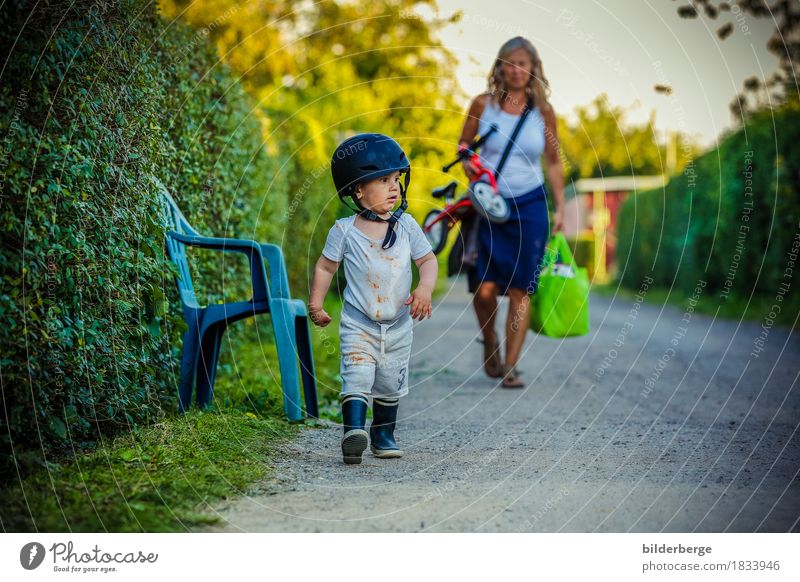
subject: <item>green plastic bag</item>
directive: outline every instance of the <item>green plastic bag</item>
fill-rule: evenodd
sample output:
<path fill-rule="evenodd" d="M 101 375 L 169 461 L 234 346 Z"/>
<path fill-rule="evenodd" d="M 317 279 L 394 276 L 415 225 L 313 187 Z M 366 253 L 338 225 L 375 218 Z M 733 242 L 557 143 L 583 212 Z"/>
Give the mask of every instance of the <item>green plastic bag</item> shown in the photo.
<path fill-rule="evenodd" d="M 589 309 L 589 301 L 590 283 L 586 269 L 577 266 L 568 243 L 562 233 L 557 233 L 551 240 L 544 257 L 537 290 L 532 298 L 530 328 L 537 332 L 550 337 L 563 337 L 584 335 L 590 332 Z"/>

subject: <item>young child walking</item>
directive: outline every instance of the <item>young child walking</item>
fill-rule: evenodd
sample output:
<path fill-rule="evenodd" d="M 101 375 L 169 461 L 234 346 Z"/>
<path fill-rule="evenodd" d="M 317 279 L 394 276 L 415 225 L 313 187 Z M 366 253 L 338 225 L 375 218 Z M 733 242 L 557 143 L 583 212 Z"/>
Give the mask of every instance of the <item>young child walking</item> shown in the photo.
<path fill-rule="evenodd" d="M 421 228 L 410 215 L 404 213 L 407 207 L 406 193 L 410 180 L 410 163 L 402 148 L 390 137 L 380 134 L 361 134 L 345 140 L 334 152 L 331 164 L 332 177 L 339 197 L 356 215 L 338 220 L 330 230 L 322 254 L 316 264 L 309 298 L 309 315 L 315 324 L 324 328 L 332 320 L 323 308 L 323 299 L 340 264 L 344 262 L 346 284 L 339 328 L 340 336 L 342 391 L 340 395 L 344 430 L 341 446 L 344 463 L 359 464 L 368 444 L 377 458 L 397 458 L 403 455 L 396 442 L 394 434 L 400 398 L 408 393 L 408 372 L 414 320 L 432 316 L 431 296 L 437 277 L 437 261 Z M 418 287 L 411 293 L 411 260 L 416 263 L 420 274 Z M 371 396 L 373 405 L 373 421 L 368 434 L 365 429 L 367 407 Z"/>

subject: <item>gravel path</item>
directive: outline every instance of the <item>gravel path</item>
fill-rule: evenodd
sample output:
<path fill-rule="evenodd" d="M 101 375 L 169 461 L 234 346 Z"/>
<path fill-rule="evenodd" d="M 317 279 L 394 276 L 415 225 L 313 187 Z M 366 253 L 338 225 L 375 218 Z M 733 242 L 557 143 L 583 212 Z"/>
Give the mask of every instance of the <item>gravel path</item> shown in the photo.
<path fill-rule="evenodd" d="M 339 457 L 340 426 L 306 430 L 273 460 L 275 478 L 258 486 L 252 494 L 216 508 L 222 521 L 213 531 L 547 531 L 591 532 L 596 531 L 798 531 L 800 516 L 800 393 L 798 386 L 800 339 L 786 329 L 770 328 L 758 357 L 753 356 L 754 341 L 765 333 L 760 323 L 725 321 L 630 299 L 591 296 L 592 334 L 559 341 L 529 333 L 520 367 L 529 386 L 523 390 L 504 390 L 481 372 L 481 345 L 475 341 L 477 326 L 463 281 L 457 279 L 436 306 L 433 319 L 416 324 L 410 395 L 402 401 L 397 437 L 407 456 L 399 460 L 376 460 L 367 452 L 362 466 L 345 466 Z"/>

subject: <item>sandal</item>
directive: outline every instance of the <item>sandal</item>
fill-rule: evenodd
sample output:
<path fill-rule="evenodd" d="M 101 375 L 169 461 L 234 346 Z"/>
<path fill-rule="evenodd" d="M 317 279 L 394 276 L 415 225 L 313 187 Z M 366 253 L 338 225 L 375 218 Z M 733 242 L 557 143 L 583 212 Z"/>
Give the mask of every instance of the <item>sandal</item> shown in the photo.
<path fill-rule="evenodd" d="M 502 367 L 501 363 L 499 342 L 495 338 L 494 342 L 490 343 L 484 340 L 481 342 L 484 346 L 483 363 L 484 370 L 489 377 L 494 378 L 498 378 L 502 376 Z"/>
<path fill-rule="evenodd" d="M 514 365 L 510 367 L 504 367 L 503 379 L 501 384 L 503 388 L 515 389 L 524 388 L 525 385 L 520 378 L 521 374 Z"/>

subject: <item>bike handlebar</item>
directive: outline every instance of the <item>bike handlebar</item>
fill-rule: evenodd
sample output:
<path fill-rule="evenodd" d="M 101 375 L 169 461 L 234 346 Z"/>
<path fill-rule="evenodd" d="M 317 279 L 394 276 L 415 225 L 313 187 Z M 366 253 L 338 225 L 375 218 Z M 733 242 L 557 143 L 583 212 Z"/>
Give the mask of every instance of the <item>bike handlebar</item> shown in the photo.
<path fill-rule="evenodd" d="M 484 144 L 490 135 L 497 131 L 497 125 L 492 124 L 487 132 L 476 140 L 468 147 L 461 150 L 455 160 L 448 164 L 442 167 L 442 171 L 447 173 L 451 167 L 462 161 L 462 160 L 475 154 L 475 150 Z"/>

